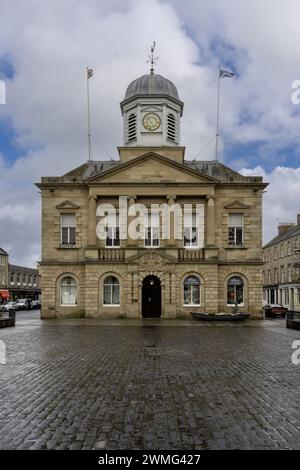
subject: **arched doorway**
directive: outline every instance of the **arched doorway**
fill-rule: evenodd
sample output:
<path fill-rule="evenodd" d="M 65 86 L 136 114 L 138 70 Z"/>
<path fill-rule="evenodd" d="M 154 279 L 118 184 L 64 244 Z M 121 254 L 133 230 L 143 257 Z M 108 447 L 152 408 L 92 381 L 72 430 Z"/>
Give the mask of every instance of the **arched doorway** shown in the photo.
<path fill-rule="evenodd" d="M 153 275 L 149 275 L 143 279 L 142 290 L 142 316 L 145 318 L 159 318 L 161 315 L 161 283 L 158 277 Z"/>

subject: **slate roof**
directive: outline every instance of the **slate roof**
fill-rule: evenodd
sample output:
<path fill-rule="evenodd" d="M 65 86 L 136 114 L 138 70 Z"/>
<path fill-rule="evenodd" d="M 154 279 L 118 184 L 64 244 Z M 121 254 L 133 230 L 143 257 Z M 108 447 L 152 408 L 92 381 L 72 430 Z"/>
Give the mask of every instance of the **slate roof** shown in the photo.
<path fill-rule="evenodd" d="M 203 174 L 206 174 L 211 177 L 215 178 L 221 182 L 226 183 L 241 183 L 254 182 L 255 177 L 244 176 L 235 171 L 223 164 L 217 161 L 191 161 L 185 160 L 182 166 L 198 171 Z M 62 178 L 66 178 L 67 180 L 82 181 L 93 176 L 100 174 L 105 171 L 122 164 L 119 160 L 112 160 L 108 161 L 89 161 L 65 174 Z M 257 182 L 262 182 L 262 178 L 257 176 Z"/>
<path fill-rule="evenodd" d="M 282 234 L 278 235 L 271 240 L 266 244 L 262 247 L 264 248 L 267 248 L 278 243 L 289 239 L 295 236 L 300 235 L 300 225 L 295 225 L 295 226 L 291 228 L 286 232 Z"/>

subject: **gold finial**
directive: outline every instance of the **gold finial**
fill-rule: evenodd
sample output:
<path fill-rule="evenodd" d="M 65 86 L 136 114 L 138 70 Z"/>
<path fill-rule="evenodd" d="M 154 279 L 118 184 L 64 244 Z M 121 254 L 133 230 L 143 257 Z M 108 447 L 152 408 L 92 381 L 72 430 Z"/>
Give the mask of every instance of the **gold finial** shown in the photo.
<path fill-rule="evenodd" d="M 147 62 L 148 64 L 149 62 L 151 63 L 150 74 L 153 75 L 154 75 L 154 66 L 159 58 L 158 56 L 156 57 L 154 57 L 154 52 L 156 44 L 155 40 L 152 45 L 150 51 L 151 51 L 148 59 Z"/>

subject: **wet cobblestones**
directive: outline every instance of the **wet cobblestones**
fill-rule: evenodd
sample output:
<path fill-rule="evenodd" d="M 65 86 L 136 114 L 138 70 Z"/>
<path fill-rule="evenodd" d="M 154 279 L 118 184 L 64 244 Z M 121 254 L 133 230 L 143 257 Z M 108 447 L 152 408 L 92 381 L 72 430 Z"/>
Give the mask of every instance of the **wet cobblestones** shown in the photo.
<path fill-rule="evenodd" d="M 230 449 L 300 449 L 300 367 L 291 363 L 291 342 L 300 337 L 299 332 L 277 327 L 231 326 L 198 327 L 151 325 L 126 326 L 120 322 L 116 325 L 91 325 L 74 321 L 66 325 L 54 321 L 20 326 L 14 330 L 1 330 L 0 337 L 7 345 L 7 365 L 0 365 L 0 449 Z"/>

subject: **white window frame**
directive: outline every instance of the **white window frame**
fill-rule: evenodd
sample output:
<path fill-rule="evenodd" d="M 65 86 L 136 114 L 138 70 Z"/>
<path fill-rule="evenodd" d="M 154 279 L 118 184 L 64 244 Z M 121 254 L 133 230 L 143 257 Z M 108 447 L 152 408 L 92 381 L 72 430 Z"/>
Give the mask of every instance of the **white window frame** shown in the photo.
<path fill-rule="evenodd" d="M 70 275 L 65 275 L 60 281 L 60 306 L 63 307 L 73 307 L 77 306 L 78 301 L 77 300 L 77 289 L 78 289 L 76 280 L 75 279 L 75 278 Z M 75 303 L 63 303 L 62 300 L 62 288 L 65 287 L 74 287 L 75 285 Z M 69 278 L 73 280 L 74 284 L 66 284 L 64 287 L 63 282 L 63 281 Z M 70 296 L 70 288 L 69 290 L 69 298 Z"/>
<path fill-rule="evenodd" d="M 106 214 L 106 222 L 105 227 L 106 235 L 110 229 L 111 231 L 112 229 L 112 235 L 113 235 L 111 239 L 112 241 L 112 245 L 108 245 L 107 242 L 107 236 L 105 239 L 105 247 L 110 249 L 119 248 L 120 248 L 120 231 L 119 214 L 112 214 L 112 220 L 111 218 L 112 221 L 114 216 L 116 218 L 115 223 L 110 222 L 110 214 Z M 119 232 L 119 236 L 118 238 L 116 237 L 117 231 L 118 230 Z M 118 244 L 117 245 L 117 241 L 118 239 Z"/>
<path fill-rule="evenodd" d="M 104 279 L 102 289 L 102 306 L 105 307 L 120 307 L 121 290 L 120 283 L 119 279 L 114 275 L 109 275 Z M 110 293 L 111 303 L 104 303 L 104 299 L 105 295 L 104 290 L 105 290 L 105 286 L 109 286 L 110 288 Z M 117 286 L 118 285 L 118 297 L 119 303 L 114 303 L 112 302 L 113 298 L 113 287 Z M 108 278 L 111 277 L 115 278 L 118 282 L 118 284 L 109 283 L 107 283 L 105 282 L 107 278 Z"/>
<path fill-rule="evenodd" d="M 231 247 L 238 248 L 243 247 L 244 243 L 244 214 L 242 213 L 229 213 L 228 216 L 228 246 Z M 240 225 L 231 225 L 231 220 L 230 222 L 231 216 L 241 216 L 242 220 L 242 224 Z M 241 244 L 237 244 L 236 239 L 237 241 L 237 229 L 241 229 L 242 231 L 242 239 Z M 230 243 L 229 233 L 230 229 L 234 229 L 234 243 Z"/>
<path fill-rule="evenodd" d="M 235 303 L 231 304 L 228 304 L 228 284 L 230 280 L 234 277 L 237 277 L 241 279 L 243 283 L 243 302 L 236 305 L 239 307 L 244 307 L 245 303 L 245 284 L 244 280 L 241 276 L 237 274 L 238 275 L 232 275 L 227 279 L 226 286 L 226 301 L 227 307 L 234 307 L 235 305 Z M 236 293 L 235 296 L 236 298 Z"/>
<path fill-rule="evenodd" d="M 200 248 L 199 239 L 199 226 L 197 226 L 196 215 L 197 214 L 184 214 L 184 224 L 183 231 L 184 229 L 183 238 L 183 242 L 184 248 L 189 250 L 192 249 L 198 249 Z M 192 242 L 193 238 L 190 236 L 194 233 L 196 233 L 196 245 L 193 245 Z M 186 231 L 189 231 L 189 243 L 186 244 L 186 239 L 185 235 Z"/>
<path fill-rule="evenodd" d="M 191 275 L 186 276 L 183 282 L 183 307 L 197 307 L 201 306 L 201 281 L 198 276 L 194 275 L 191 274 Z M 193 301 L 194 293 L 194 288 L 198 287 L 199 291 L 199 303 L 185 303 L 184 292 L 185 288 L 185 284 L 187 280 L 190 276 L 191 277 L 197 278 L 199 284 L 197 286 L 192 284 L 188 285 L 191 289 L 191 297 Z"/>
<path fill-rule="evenodd" d="M 75 247 L 76 245 L 76 214 L 74 213 L 62 213 L 60 219 L 60 228 L 61 226 L 60 235 L 60 243 L 62 247 Z M 63 220 L 65 216 L 73 216 L 74 218 L 74 225 L 64 225 L 65 222 Z M 63 229 L 67 229 L 67 243 L 63 243 Z M 74 243 L 70 243 L 71 238 L 70 233 L 71 233 L 71 229 L 74 229 Z"/>
<path fill-rule="evenodd" d="M 151 213 L 149 214 L 145 214 L 144 219 L 144 247 L 147 248 L 159 248 L 160 246 L 160 214 L 158 213 Z M 153 221 L 153 217 L 154 218 L 156 219 L 158 223 L 156 225 Z M 154 244 L 154 240 L 156 240 L 159 242 L 156 244 Z M 149 232 L 147 231 L 150 230 L 150 239 L 148 236 Z M 150 240 L 150 244 L 147 243 L 148 240 Z"/>

